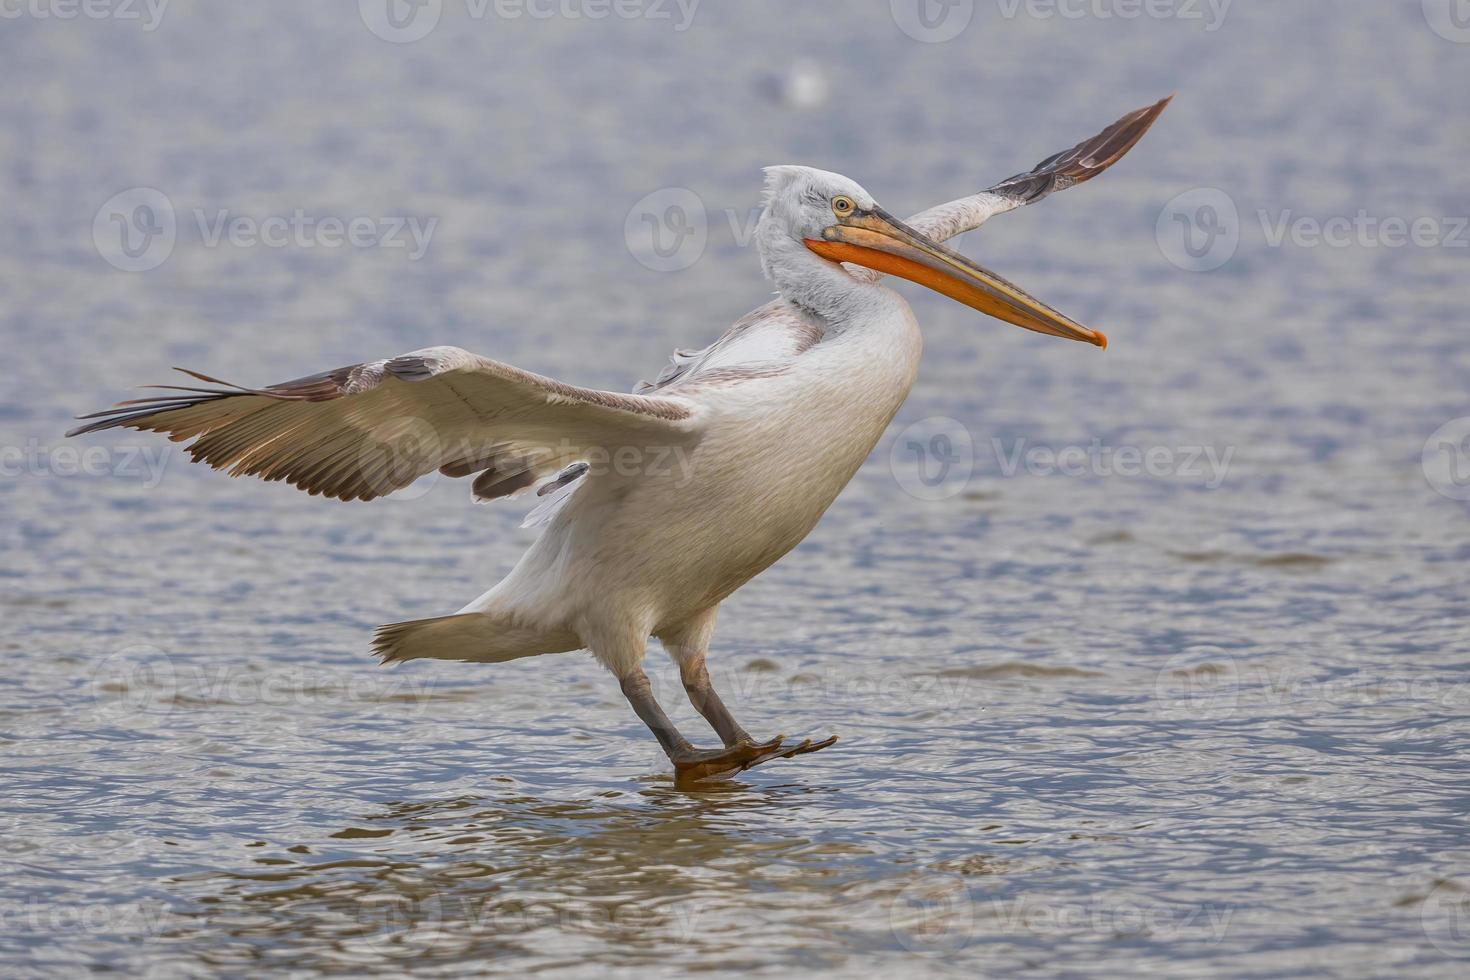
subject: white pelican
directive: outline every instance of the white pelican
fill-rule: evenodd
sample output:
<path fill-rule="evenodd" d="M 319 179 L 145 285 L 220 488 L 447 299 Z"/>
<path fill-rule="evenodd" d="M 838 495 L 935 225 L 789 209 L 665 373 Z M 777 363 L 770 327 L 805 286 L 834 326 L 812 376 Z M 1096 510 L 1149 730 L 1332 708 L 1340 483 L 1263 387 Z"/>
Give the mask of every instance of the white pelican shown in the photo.
<path fill-rule="evenodd" d="M 156 386 L 171 393 L 120 403 L 67 435 L 123 426 L 194 440 L 187 448 L 193 460 L 343 500 L 372 500 L 434 471 L 473 479 L 472 494 L 483 500 L 536 489 L 545 500 L 527 520 L 546 527 L 506 578 L 455 614 L 381 626 L 373 649 L 385 663 L 425 658 L 487 663 L 586 648 L 617 678 L 634 711 L 653 732 L 683 782 L 824 748 L 836 740 L 755 740 L 737 723 L 710 684 L 705 661 L 720 602 L 803 540 L 874 447 L 914 384 L 922 341 L 908 303 L 879 281 L 882 273 L 909 279 L 1022 328 L 1105 347 L 1104 334 L 1086 328 L 939 242 L 1102 172 L 1136 145 L 1170 100 L 1129 114 L 1093 138 L 989 189 L 898 221 L 853 179 L 805 166 L 766 168 L 764 209 L 754 234 L 763 268 L 780 293 L 700 352 L 679 352 L 657 381 L 628 394 L 576 387 L 453 347 L 430 348 L 260 388 L 245 388 L 186 371 L 211 387 Z M 671 723 L 653 697 L 641 664 L 649 637 L 658 637 L 678 666 L 689 698 L 724 743 L 722 749 L 698 750 Z"/>

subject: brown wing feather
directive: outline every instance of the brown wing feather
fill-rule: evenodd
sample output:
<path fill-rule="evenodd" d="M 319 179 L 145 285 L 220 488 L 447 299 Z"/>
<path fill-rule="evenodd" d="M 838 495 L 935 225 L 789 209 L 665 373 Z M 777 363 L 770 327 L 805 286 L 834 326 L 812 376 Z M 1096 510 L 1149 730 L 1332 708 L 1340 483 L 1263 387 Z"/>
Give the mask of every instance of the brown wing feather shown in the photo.
<path fill-rule="evenodd" d="M 910 217 L 907 224 L 940 242 L 980 227 L 991 218 L 1041 200 L 1055 192 L 1091 179 L 1118 161 L 1141 139 L 1174 97 L 1170 97 L 1128 114 L 1100 133 L 1070 149 L 1053 155 L 1031 170 L 1007 179 L 984 191 L 937 205 Z"/>
<path fill-rule="evenodd" d="M 1119 160 L 1138 143 L 1172 100 L 1172 95 L 1150 106 L 1139 109 L 1126 115 L 1095 136 L 1048 158 L 1029 171 L 1016 175 L 990 187 L 988 191 L 1024 204 L 1034 203 L 1054 192 L 1090 180 Z"/>
<path fill-rule="evenodd" d="M 163 433 L 175 441 L 194 439 L 186 450 L 194 460 L 231 473 L 287 482 L 309 492 L 346 500 L 369 500 L 392 492 L 437 469 L 452 477 L 479 474 L 472 489 L 483 499 L 519 492 L 593 447 L 664 444 L 686 436 L 692 406 L 681 400 L 621 394 L 571 386 L 454 348 L 434 348 L 383 361 L 358 364 L 262 388 L 246 388 L 185 370 L 185 374 L 216 387 L 155 386 L 171 393 L 126 401 L 104 411 L 80 417 L 88 422 L 67 434 L 77 435 L 118 426 Z"/>

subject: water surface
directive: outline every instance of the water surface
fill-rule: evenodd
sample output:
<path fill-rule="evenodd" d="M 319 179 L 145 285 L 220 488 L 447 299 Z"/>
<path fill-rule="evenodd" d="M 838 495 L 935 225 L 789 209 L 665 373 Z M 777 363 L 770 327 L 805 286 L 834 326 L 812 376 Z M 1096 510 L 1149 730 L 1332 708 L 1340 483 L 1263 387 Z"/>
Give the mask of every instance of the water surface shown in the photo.
<path fill-rule="evenodd" d="M 0 674 L 0 960 L 8 976 L 77 974 L 631 972 L 1019 975 L 1460 976 L 1470 961 L 1467 748 L 1470 529 L 1452 454 L 1428 479 L 1421 459 L 1432 432 L 1469 414 L 1464 238 L 1470 49 L 1412 4 L 1235 4 L 1222 21 L 1051 16 L 986 1 L 952 40 L 915 41 L 885 3 L 706 4 L 691 19 L 477 18 L 450 0 L 437 27 L 413 44 L 380 40 L 348 4 L 173 3 L 154 30 L 125 19 L 7 18 L 0 34 L 8 81 L 0 97 L 0 328 L 8 354 L 0 397 L 0 515 L 6 667 Z M 854 175 L 891 209 L 907 213 L 1010 174 L 1172 90 L 1180 96 L 1153 133 L 1114 173 L 970 235 L 962 247 L 1113 338 L 1107 354 L 1022 333 L 907 287 L 926 332 L 923 374 L 892 430 L 808 542 L 726 603 L 710 663 L 727 702 L 753 732 L 842 736 L 836 748 L 684 794 L 608 676 L 583 653 L 490 667 L 419 663 L 382 671 L 365 652 L 374 624 L 451 611 L 502 576 L 531 539 L 517 502 L 472 506 L 464 483 L 446 480 L 373 505 L 342 505 L 192 467 L 165 441 L 120 433 L 64 442 L 68 421 L 181 364 L 257 384 L 439 343 L 455 344 L 574 382 L 627 389 L 676 347 L 703 344 L 769 293 L 743 235 L 765 163 L 804 162 Z M 426 249 L 280 246 L 208 238 L 222 213 L 259 222 L 299 210 L 312 217 L 436 220 Z M 178 216 L 174 249 L 155 269 L 116 269 L 94 243 L 94 220 L 110 197 L 142 186 L 164 194 Z M 705 249 L 679 271 L 650 271 L 624 238 L 630 209 L 669 188 L 687 188 L 708 215 Z M 1271 241 L 1282 223 L 1358 217 L 1440 221 L 1434 243 Z M 648 661 L 675 721 L 703 734 L 661 652 Z M 943 432 L 958 455 L 948 475 L 911 453 Z M 1233 227 L 1240 244 L 1214 272 L 1209 242 Z M 1180 260 L 1187 229 L 1201 258 Z"/>

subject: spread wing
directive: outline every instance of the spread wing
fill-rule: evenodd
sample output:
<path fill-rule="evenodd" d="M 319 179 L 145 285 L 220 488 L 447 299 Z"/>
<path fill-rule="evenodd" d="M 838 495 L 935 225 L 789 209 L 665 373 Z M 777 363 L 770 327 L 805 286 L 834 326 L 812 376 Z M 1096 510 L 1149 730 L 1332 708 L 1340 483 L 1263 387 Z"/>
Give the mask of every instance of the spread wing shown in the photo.
<path fill-rule="evenodd" d="M 1127 154 L 1149 129 L 1172 99 L 1172 95 L 1150 106 L 1131 112 L 1095 136 L 1069 149 L 1047 158 L 1030 171 L 1011 177 L 979 193 L 930 208 L 908 219 L 909 225 L 940 242 L 978 227 L 992 217 L 1041 200 L 1053 193 L 1092 179 Z"/>
<path fill-rule="evenodd" d="M 174 441 L 195 440 L 186 448 L 192 458 L 231 473 L 287 482 L 307 492 L 345 500 L 369 500 L 388 494 L 437 469 L 454 478 L 477 474 L 472 491 L 484 500 L 520 491 L 572 463 L 608 455 L 626 447 L 647 450 L 679 444 L 695 436 L 696 406 L 682 398 L 629 395 L 572 386 L 452 347 L 436 347 L 256 389 L 237 386 L 188 371 L 183 372 L 213 387 L 153 386 L 172 392 L 126 402 L 80 418 L 93 420 L 67 433 L 71 436 L 118 426 L 163 433 Z"/>

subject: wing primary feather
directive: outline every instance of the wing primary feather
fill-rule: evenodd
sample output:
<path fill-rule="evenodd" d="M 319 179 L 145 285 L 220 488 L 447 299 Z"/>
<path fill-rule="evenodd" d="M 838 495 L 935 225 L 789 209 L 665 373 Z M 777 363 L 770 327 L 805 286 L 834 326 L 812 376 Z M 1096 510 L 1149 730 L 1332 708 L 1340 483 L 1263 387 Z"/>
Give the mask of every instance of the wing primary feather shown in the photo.
<path fill-rule="evenodd" d="M 1141 140 L 1173 98 L 1172 94 L 1154 104 L 1129 113 L 1096 135 L 1067 150 L 1052 155 L 1031 170 L 1011 177 L 992 186 L 987 191 L 1027 204 L 1034 203 L 1056 191 L 1092 179 L 1116 162 Z"/>

